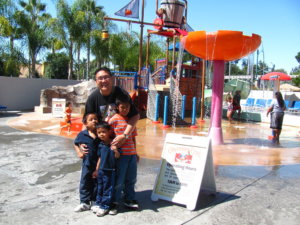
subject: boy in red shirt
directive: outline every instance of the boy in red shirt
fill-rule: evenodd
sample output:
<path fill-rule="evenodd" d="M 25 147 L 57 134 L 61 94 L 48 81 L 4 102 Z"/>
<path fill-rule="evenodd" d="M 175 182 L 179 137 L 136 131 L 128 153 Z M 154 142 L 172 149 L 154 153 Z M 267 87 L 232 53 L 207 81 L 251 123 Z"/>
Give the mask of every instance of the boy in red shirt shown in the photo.
<path fill-rule="evenodd" d="M 117 171 L 116 175 L 115 198 L 114 202 L 118 205 L 120 203 L 122 196 L 122 190 L 124 193 L 124 205 L 132 209 L 138 209 L 138 203 L 135 198 L 135 189 L 134 189 L 137 178 L 137 166 L 138 158 L 136 150 L 136 143 L 135 136 L 137 135 L 136 128 L 134 129 L 132 133 L 128 135 L 124 134 L 126 128 L 128 123 L 128 118 L 127 116 L 130 110 L 130 101 L 129 97 L 124 97 L 116 100 L 117 112 L 109 121 L 109 123 L 113 129 L 116 135 L 124 135 L 126 139 L 125 143 L 121 146 L 119 146 L 120 156 L 119 160 L 118 158 L 116 164 Z"/>

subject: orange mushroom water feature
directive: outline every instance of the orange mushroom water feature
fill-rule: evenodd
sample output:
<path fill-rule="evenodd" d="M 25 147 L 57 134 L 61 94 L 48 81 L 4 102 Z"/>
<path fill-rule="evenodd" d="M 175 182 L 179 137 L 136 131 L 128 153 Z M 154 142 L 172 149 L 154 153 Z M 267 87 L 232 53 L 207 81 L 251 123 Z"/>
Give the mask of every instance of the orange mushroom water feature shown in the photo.
<path fill-rule="evenodd" d="M 183 37 L 181 41 L 182 46 L 191 54 L 203 59 L 213 61 L 213 71 L 212 92 L 211 115 L 211 122 L 209 134 L 213 145 L 224 144 L 221 124 L 222 114 L 222 107 L 224 83 L 224 73 L 225 61 L 230 61 L 239 59 L 248 55 L 255 51 L 261 45 L 261 36 L 254 34 L 251 36 L 243 35 L 243 32 L 238 31 L 218 30 L 220 31 L 213 32 L 199 31 L 189 32 L 187 36 Z"/>

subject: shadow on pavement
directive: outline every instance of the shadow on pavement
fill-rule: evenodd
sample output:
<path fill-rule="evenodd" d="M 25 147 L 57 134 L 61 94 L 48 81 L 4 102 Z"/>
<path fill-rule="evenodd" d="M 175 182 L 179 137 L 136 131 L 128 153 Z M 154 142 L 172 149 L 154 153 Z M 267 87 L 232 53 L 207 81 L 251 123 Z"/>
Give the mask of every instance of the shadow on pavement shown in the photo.
<path fill-rule="evenodd" d="M 20 111 L 0 111 L 0 117 L 6 118 L 7 117 L 17 117 L 23 114 L 22 113 L 21 111 Z"/>
<path fill-rule="evenodd" d="M 201 192 L 198 198 L 197 204 L 195 210 L 193 211 L 197 211 L 207 209 L 226 202 L 234 200 L 240 198 L 240 196 L 237 196 L 233 194 L 221 192 L 217 192 L 216 194 L 209 194 L 206 192 Z M 184 208 L 187 206 L 180 204 L 171 202 L 164 200 L 159 199 L 158 201 L 152 201 L 151 198 L 152 190 L 144 190 L 146 191 L 137 192 L 136 195 L 140 205 L 140 211 L 147 210 L 151 210 L 157 212 L 159 212 L 158 208 L 170 207 L 168 206 L 176 205 L 181 206 Z"/>

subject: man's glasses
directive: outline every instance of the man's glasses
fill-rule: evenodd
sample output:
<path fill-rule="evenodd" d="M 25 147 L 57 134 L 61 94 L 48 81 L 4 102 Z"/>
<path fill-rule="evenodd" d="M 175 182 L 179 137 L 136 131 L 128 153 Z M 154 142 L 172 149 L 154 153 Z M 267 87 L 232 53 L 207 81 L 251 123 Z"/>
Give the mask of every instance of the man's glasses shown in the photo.
<path fill-rule="evenodd" d="M 108 76 L 97 77 L 96 80 L 100 81 L 104 80 L 107 80 L 111 78 L 111 76 L 107 75 Z"/>

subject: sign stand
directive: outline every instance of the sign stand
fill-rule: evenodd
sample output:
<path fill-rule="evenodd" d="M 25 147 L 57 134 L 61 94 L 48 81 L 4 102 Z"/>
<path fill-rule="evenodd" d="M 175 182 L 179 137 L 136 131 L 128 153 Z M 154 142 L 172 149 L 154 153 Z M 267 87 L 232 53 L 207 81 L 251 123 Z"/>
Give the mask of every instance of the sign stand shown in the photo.
<path fill-rule="evenodd" d="M 63 118 L 65 115 L 65 111 L 66 99 L 58 98 L 53 98 L 52 101 L 52 116 L 58 118 Z"/>
<path fill-rule="evenodd" d="M 190 210 L 194 210 L 196 206 L 200 190 L 210 191 L 214 194 L 216 193 L 215 175 L 214 176 L 213 160 L 211 148 L 211 141 L 208 137 L 196 136 L 190 136 L 172 133 L 167 133 L 165 141 L 162 156 L 160 170 L 157 176 L 151 198 L 154 201 L 161 199 L 184 205 Z"/>

